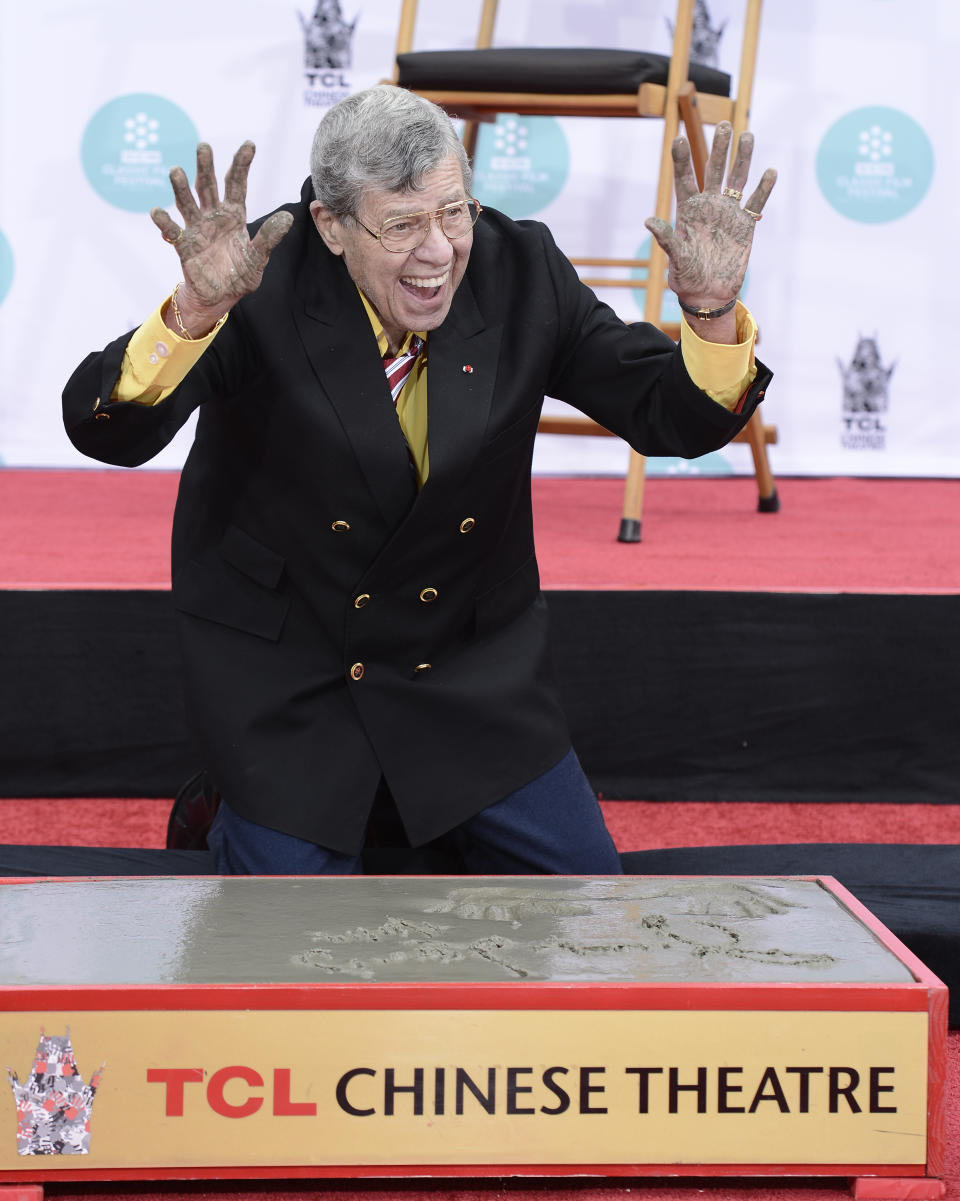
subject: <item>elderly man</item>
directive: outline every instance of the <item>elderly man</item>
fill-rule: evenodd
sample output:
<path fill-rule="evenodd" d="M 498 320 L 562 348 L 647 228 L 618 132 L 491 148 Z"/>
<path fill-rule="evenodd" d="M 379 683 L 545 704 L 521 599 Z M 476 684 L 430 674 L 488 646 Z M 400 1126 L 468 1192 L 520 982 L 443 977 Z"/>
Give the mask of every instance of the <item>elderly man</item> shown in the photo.
<path fill-rule="evenodd" d="M 209 837 L 219 871 L 311 874 L 357 872 L 374 798 L 388 793 L 414 846 L 451 831 L 471 872 L 617 873 L 619 860 L 573 750 L 552 674 L 532 531 L 529 462 L 544 394 L 567 400 L 645 453 L 695 456 L 725 444 L 748 420 L 770 377 L 753 359 L 754 321 L 737 301 L 755 226 L 776 177 L 769 171 L 741 208 L 753 143 L 745 134 L 723 188 L 730 127 L 717 127 L 703 194 L 696 187 L 685 143 L 676 145 L 677 224 L 646 223 L 670 256 L 670 281 L 691 321 L 679 348 L 650 325 L 625 325 L 582 284 L 541 223 L 512 221 L 471 198 L 469 166 L 449 119 L 431 103 L 385 85 L 352 96 L 329 111 L 319 126 L 300 203 L 287 205 L 247 229 L 244 204 L 252 144 L 237 151 L 220 199 L 209 146 L 198 147 L 195 199 L 180 168 L 170 174 L 183 228 L 161 209 L 151 216 L 181 260 L 183 279 L 147 322 L 81 363 L 64 392 L 65 428 L 80 451 L 106 462 L 134 466 L 155 455 L 199 406 L 195 440 L 183 470 L 173 530 L 173 583 L 189 713 L 212 778 L 224 798 Z"/>

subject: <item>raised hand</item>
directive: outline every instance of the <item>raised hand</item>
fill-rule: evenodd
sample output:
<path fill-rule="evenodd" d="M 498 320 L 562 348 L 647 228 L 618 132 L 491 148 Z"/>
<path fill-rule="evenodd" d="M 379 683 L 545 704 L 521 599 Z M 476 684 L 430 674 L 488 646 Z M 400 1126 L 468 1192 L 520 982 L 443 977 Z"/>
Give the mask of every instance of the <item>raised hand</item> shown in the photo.
<path fill-rule="evenodd" d="M 723 187 L 724 171 L 733 130 L 727 121 L 717 125 L 705 173 L 702 193 L 697 184 L 687 140 L 683 137 L 675 138 L 672 147 L 677 205 L 675 228 L 660 218 L 650 218 L 644 223 L 669 258 L 668 282 L 682 303 L 694 309 L 714 310 L 723 307 L 737 297 L 744 280 L 755 228 L 778 175 L 768 168 L 745 204 L 740 207 L 753 153 L 753 135 L 745 131 L 740 137 L 736 153 Z"/>
<path fill-rule="evenodd" d="M 275 213 L 266 220 L 251 241 L 246 228 L 246 190 L 248 173 L 255 151 L 254 143 L 246 140 L 237 151 L 225 178 L 224 198 L 220 200 L 211 147 L 205 143 L 198 144 L 194 199 L 184 169 L 175 166 L 170 173 L 176 206 L 184 222 L 182 229 L 163 208 L 154 208 L 150 214 L 165 240 L 174 246 L 181 263 L 184 281 L 176 291 L 178 322 L 165 315 L 169 328 L 192 337 L 201 337 L 244 296 L 258 287 L 271 252 L 290 228 L 294 217 L 286 212 Z"/>

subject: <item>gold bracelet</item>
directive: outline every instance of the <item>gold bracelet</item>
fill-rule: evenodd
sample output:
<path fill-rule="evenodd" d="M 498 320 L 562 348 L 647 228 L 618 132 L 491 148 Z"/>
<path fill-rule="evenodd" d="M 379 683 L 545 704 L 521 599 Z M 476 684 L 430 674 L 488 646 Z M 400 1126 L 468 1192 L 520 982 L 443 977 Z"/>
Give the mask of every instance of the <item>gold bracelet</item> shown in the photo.
<path fill-rule="evenodd" d="M 170 302 L 174 317 L 179 330 L 179 335 L 183 340 L 190 341 L 197 340 L 186 330 L 177 302 L 177 294 L 182 283 L 178 282 L 171 295 Z M 208 333 L 201 335 L 201 339 L 209 337 L 221 328 L 229 313 L 225 313 L 217 321 Z"/>
<path fill-rule="evenodd" d="M 177 302 L 177 294 L 181 285 L 179 281 L 174 288 L 171 297 L 171 306 L 181 337 L 185 340 L 190 341 L 194 340 L 185 327 L 181 315 Z"/>

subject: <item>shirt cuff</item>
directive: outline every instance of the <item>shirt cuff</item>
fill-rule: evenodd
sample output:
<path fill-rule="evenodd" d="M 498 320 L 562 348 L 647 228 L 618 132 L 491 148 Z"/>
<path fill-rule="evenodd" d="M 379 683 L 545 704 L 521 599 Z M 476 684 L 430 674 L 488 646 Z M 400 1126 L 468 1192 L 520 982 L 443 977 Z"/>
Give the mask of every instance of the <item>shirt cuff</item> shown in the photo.
<path fill-rule="evenodd" d="M 202 338 L 186 340 L 170 330 L 162 320 L 161 312 L 170 300 L 168 296 L 133 334 L 125 350 L 120 376 L 111 396 L 112 401 L 132 402 L 150 406 L 160 403 L 180 384 L 208 347 L 222 326 L 218 325 L 211 333 Z"/>
<path fill-rule="evenodd" d="M 733 410 L 757 374 L 754 355 L 757 326 L 749 310 L 739 300 L 736 307 L 736 329 L 738 342 L 734 344 L 713 343 L 700 338 L 696 332 L 685 320 L 681 321 L 680 347 L 685 366 L 692 382 L 723 407 Z"/>

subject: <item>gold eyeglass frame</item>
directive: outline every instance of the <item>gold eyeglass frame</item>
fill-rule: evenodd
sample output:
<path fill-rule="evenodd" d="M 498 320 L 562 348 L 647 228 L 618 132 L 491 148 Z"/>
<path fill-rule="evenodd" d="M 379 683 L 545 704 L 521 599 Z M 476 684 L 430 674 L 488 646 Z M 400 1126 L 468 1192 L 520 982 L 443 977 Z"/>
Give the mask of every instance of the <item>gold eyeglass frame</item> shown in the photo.
<path fill-rule="evenodd" d="M 441 233 L 451 242 L 463 237 L 472 229 L 483 210 L 479 202 L 474 197 L 468 197 L 466 201 L 452 202 L 435 210 L 425 210 L 391 217 L 384 221 L 378 231 L 374 231 L 364 224 L 357 216 L 353 218 L 364 230 L 379 241 L 381 246 L 389 253 L 410 253 L 421 245 L 429 235 L 432 220 L 437 220 Z M 394 222 L 407 220 L 422 216 L 428 218 L 422 238 L 412 246 L 402 248 L 393 248 L 385 244 L 382 239 L 383 230 Z M 467 230 L 451 238 L 443 228 L 442 221 L 443 215 L 449 210 L 465 204 L 476 206 L 476 215 Z"/>

